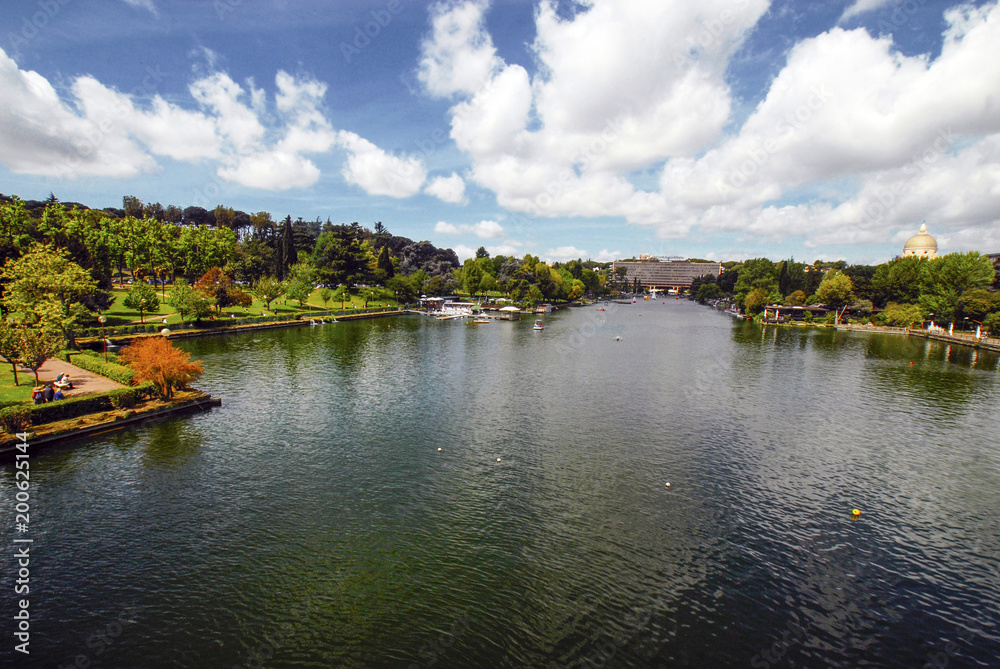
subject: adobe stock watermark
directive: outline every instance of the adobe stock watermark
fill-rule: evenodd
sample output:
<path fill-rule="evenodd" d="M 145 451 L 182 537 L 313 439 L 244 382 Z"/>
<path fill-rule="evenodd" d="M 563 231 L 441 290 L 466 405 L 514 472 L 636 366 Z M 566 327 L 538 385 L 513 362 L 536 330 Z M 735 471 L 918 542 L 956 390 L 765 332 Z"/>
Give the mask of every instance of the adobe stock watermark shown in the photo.
<path fill-rule="evenodd" d="M 373 10 L 369 12 L 371 19 L 362 25 L 355 25 L 352 40 L 348 42 L 341 41 L 339 47 L 346 62 L 350 64 L 353 58 L 361 54 L 361 52 L 371 44 L 373 39 L 377 38 L 391 23 L 394 17 L 401 13 L 403 9 L 401 0 L 389 0 L 384 9 Z"/>
<path fill-rule="evenodd" d="M 96 662 L 107 652 L 113 649 L 114 645 L 119 641 L 119 637 L 127 630 L 128 626 L 135 623 L 135 616 L 139 610 L 134 607 L 127 607 L 118 614 L 117 618 L 98 629 L 86 639 L 85 645 L 90 652 L 77 654 L 70 661 L 58 664 L 58 669 L 86 669 Z"/>
<path fill-rule="evenodd" d="M 457 639 L 469 630 L 471 619 L 467 614 L 463 614 L 451 623 L 448 631 L 441 632 L 436 639 L 423 645 L 418 654 L 423 662 L 411 662 L 406 669 L 422 669 L 432 666 L 452 648 Z"/>
<path fill-rule="evenodd" d="M 37 5 L 40 9 L 29 16 L 22 15 L 20 29 L 17 33 L 8 32 L 8 38 L 10 46 L 9 53 L 18 59 L 23 55 L 21 48 L 28 45 L 61 11 L 63 7 L 69 4 L 72 0 L 38 0 Z"/>
<path fill-rule="evenodd" d="M 927 0 L 906 0 L 893 11 L 888 20 L 882 19 L 878 20 L 877 28 L 882 32 L 892 33 L 894 29 L 905 27 L 909 24 L 920 7 L 926 4 Z"/>
<path fill-rule="evenodd" d="M 954 146 L 956 139 L 951 127 L 944 129 L 939 129 L 937 135 L 928 148 L 921 153 L 912 157 L 901 169 L 904 176 L 879 189 L 869 203 L 865 206 L 858 223 L 871 225 L 881 220 L 896 206 L 901 202 L 904 195 L 913 188 L 913 178 L 920 176 L 940 159 Z"/>
<path fill-rule="evenodd" d="M 243 0 L 213 0 L 213 8 L 220 21 L 224 21 L 227 16 L 228 15 L 235 11 L 236 8 L 243 4 Z"/>
<path fill-rule="evenodd" d="M 685 50 L 676 52 L 673 59 L 678 69 L 682 69 L 698 61 L 698 55 L 705 50 L 718 44 L 726 30 L 738 18 L 736 13 L 733 9 L 725 8 L 714 17 L 702 23 L 702 29 L 695 34 L 687 37 Z M 749 0 L 734 0 L 732 6 L 741 7 L 746 5 Z"/>
<path fill-rule="evenodd" d="M 794 111 L 788 112 L 777 126 L 775 135 L 767 138 L 748 151 L 746 159 L 731 173 L 726 181 L 719 185 L 719 190 L 724 192 L 745 187 L 756 174 L 768 163 L 770 159 L 780 148 L 777 137 L 790 132 L 795 133 L 811 120 L 814 114 L 823 108 L 828 101 L 835 96 L 823 84 L 810 88 L 810 94 Z"/>

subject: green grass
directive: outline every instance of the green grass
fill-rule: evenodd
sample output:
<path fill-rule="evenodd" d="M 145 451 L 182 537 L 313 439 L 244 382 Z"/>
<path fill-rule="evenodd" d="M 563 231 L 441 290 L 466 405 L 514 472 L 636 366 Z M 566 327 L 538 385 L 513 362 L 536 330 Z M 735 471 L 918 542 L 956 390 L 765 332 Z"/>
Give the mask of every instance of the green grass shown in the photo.
<path fill-rule="evenodd" d="M 5 362 L 0 362 L 0 405 L 18 402 L 26 402 L 31 400 L 31 391 L 34 386 L 34 374 L 29 371 L 24 372 L 18 371 L 18 380 L 20 385 L 15 387 L 11 365 Z"/>
<path fill-rule="evenodd" d="M 126 308 L 123 303 L 129 290 L 113 289 L 114 302 L 104 314 L 108 319 L 106 325 L 110 327 L 140 323 L 140 311 Z M 144 316 L 147 323 L 161 320 L 165 316 L 174 310 L 158 292 L 157 295 L 160 300 L 159 308 L 154 311 L 146 311 Z"/>
<path fill-rule="evenodd" d="M 245 312 L 243 307 L 235 306 L 223 308 L 221 315 L 213 313 L 216 319 L 236 320 L 248 317 L 260 317 L 265 310 L 268 317 L 273 315 L 293 317 L 299 314 L 314 311 L 341 310 L 341 301 L 331 299 L 324 308 L 320 295 L 321 289 L 315 289 L 301 308 L 298 301 L 282 298 L 272 301 L 268 310 L 262 301 L 255 299 Z M 344 309 L 362 309 L 367 299 L 369 309 L 380 306 L 394 309 L 397 305 L 391 291 L 375 288 L 360 288 L 351 293 L 350 299 L 344 302 Z M 122 303 L 128 290 L 113 289 L 116 300 L 104 314 L 107 318 L 106 328 L 110 328 L 141 324 L 139 312 L 125 308 Z M 161 304 L 155 312 L 145 312 L 145 324 L 161 324 L 165 316 L 167 326 L 175 326 L 182 322 L 179 316 L 173 313 L 173 308 L 161 298 Z M 88 323 L 83 327 L 98 327 L 97 323 Z M 190 315 L 184 322 L 192 322 Z M 202 322 L 209 322 L 209 317 L 205 317 Z"/>

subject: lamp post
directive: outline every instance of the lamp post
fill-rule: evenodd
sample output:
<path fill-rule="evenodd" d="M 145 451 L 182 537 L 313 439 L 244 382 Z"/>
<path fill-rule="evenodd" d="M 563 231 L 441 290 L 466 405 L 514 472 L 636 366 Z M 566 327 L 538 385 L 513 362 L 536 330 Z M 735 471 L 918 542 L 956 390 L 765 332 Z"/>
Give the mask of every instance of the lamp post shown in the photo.
<path fill-rule="evenodd" d="M 967 316 L 963 318 L 963 334 L 964 334 L 967 328 L 967 323 L 969 319 Z"/>
<path fill-rule="evenodd" d="M 104 349 L 104 354 L 106 362 L 108 362 L 107 353 L 107 340 L 105 334 L 104 325 L 106 321 L 106 317 L 102 314 L 103 315 L 99 315 L 98 319 L 101 324 L 102 334 L 102 341 Z"/>

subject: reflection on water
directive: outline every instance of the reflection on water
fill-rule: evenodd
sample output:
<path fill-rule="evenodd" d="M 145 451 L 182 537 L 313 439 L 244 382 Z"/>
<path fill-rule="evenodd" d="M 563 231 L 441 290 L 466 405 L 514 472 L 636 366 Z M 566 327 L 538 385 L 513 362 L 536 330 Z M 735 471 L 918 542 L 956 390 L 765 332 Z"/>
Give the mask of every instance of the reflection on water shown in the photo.
<path fill-rule="evenodd" d="M 32 628 L 32 660 L 49 667 L 82 655 L 105 666 L 184 667 L 226 666 L 399 667 L 923 666 L 940 651 L 957 667 L 1000 663 L 1000 532 L 995 421 L 999 375 L 997 356 L 904 337 L 815 329 L 760 328 L 683 301 L 563 311 L 552 315 L 544 332 L 531 331 L 531 321 L 474 326 L 411 317 L 307 327 L 182 342 L 208 369 L 198 385 L 223 398 L 222 409 L 104 436 L 32 460 L 37 619 Z M 132 605 L 136 616 L 98 659 L 87 638 Z M 12 471 L 1 473 L 0 504 L 12 508 Z"/>

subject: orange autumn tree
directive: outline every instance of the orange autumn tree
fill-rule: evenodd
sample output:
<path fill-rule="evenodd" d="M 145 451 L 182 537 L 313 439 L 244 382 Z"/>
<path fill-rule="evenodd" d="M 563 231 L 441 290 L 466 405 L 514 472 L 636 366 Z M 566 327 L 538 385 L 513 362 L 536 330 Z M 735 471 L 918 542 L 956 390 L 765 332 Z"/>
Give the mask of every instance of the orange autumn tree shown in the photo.
<path fill-rule="evenodd" d="M 135 380 L 139 382 L 152 381 L 158 388 L 162 396 L 168 399 L 172 397 L 174 388 L 183 388 L 189 383 L 197 379 L 204 369 L 201 361 L 190 362 L 190 354 L 177 348 L 163 337 L 152 337 L 136 341 L 123 350 L 119 356 L 135 373 Z"/>

